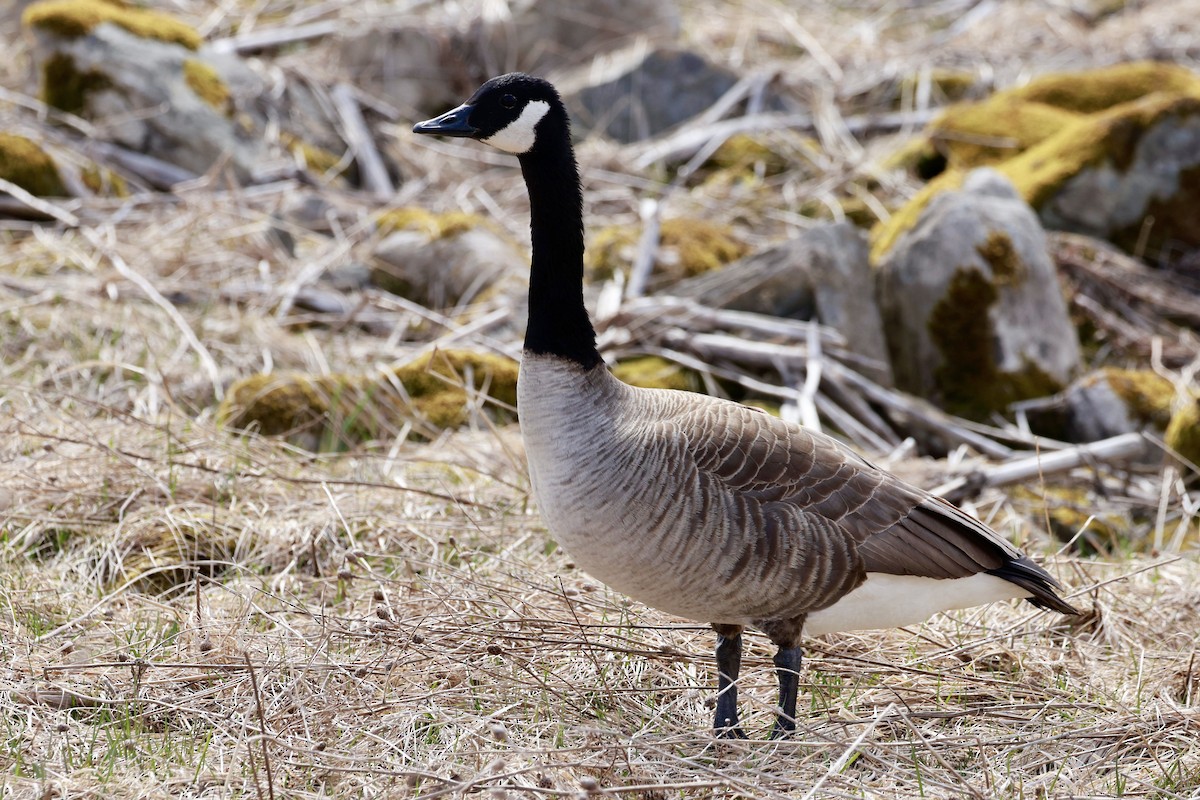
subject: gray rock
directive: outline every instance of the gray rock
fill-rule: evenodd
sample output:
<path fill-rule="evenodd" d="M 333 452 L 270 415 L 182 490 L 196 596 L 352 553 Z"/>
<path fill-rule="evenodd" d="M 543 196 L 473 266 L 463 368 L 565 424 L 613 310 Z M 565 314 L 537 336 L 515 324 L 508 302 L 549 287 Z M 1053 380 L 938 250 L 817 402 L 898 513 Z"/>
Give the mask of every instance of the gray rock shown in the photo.
<path fill-rule="evenodd" d="M 588 66 L 560 80 L 559 84 L 574 123 L 583 130 L 600 132 L 624 144 L 652 137 L 706 110 L 737 82 L 738 76 L 729 70 L 710 63 L 697 53 L 669 48 L 647 50 L 641 46 L 634 46 L 606 58 L 607 68 Z"/>
<path fill-rule="evenodd" d="M 184 62 L 200 61 L 217 70 L 205 55 L 176 44 L 141 38 L 116 25 L 105 23 L 97 26 L 89 35 L 73 38 L 38 35 L 37 59 L 41 62 L 53 56 L 69 58 L 78 74 L 103 76 L 104 84 L 86 93 L 84 115 L 101 124 L 111 140 L 135 152 L 149 155 L 201 175 L 226 156 L 239 179 L 248 179 L 256 166 L 267 158 L 267 148 L 258 137 L 238 124 L 229 110 L 215 108 L 193 90 L 184 77 Z M 219 61 L 230 77 L 225 79 L 230 90 L 257 91 L 261 86 L 247 70 L 235 70 L 227 56 Z"/>
<path fill-rule="evenodd" d="M 454 63 L 465 54 L 468 61 L 474 61 L 474 44 L 469 41 L 454 42 L 456 34 L 449 26 L 429 23 L 417 26 L 392 28 L 374 28 L 343 36 L 337 51 L 341 74 L 352 75 L 356 86 L 368 94 L 382 99 L 394 107 L 405 117 L 416 120 L 428 117 L 433 111 L 457 104 L 468 81 L 456 86 L 452 78 L 462 73 L 462 64 Z"/>
<path fill-rule="evenodd" d="M 1151 430 L 1161 435 L 1169 424 L 1176 395 L 1176 387 L 1164 377 L 1150 370 L 1135 370 L 1106 367 L 1078 378 L 1064 391 L 1050 399 L 1031 403 L 1026 415 L 1033 431 L 1072 442 L 1092 442 L 1136 431 Z"/>
<path fill-rule="evenodd" d="M 527 258 L 509 241 L 482 226 L 439 237 L 433 237 L 422 231 L 403 230 L 390 234 L 380 242 L 373 254 L 372 281 L 381 288 L 432 308 L 447 308 L 468 302 L 500 282 L 521 281 L 527 272 Z"/>
<path fill-rule="evenodd" d="M 591 0 L 587 3 L 563 3 L 558 0 L 517 0 L 509 3 L 510 17 L 490 23 L 490 39 L 501 63 L 514 63 L 523 71 L 540 72 L 550 69 L 560 69 L 590 61 L 601 54 L 621 47 L 636 39 L 652 38 L 661 41 L 671 41 L 678 35 L 681 20 L 678 4 L 672 0 Z"/>
<path fill-rule="evenodd" d="M 859 229 L 848 223 L 829 223 L 811 229 L 792 239 L 758 251 L 719 270 L 683 281 L 672 288 L 672 294 L 693 298 L 706 305 L 798 319 L 815 319 L 841 332 L 851 350 L 877 363 L 878 367 L 870 372 L 870 377 L 886 386 L 892 381 L 880 315 L 871 287 L 873 278 L 869 264 L 866 238 Z"/>
<path fill-rule="evenodd" d="M 943 192 L 932 199 L 913 228 L 905 233 L 884 256 L 878 270 L 877 293 L 897 386 L 935 401 L 955 412 L 979 418 L 1003 410 L 1014 401 L 1053 394 L 1064 387 L 1079 364 L 1079 346 L 1038 219 L 1007 180 L 991 169 L 980 169 L 968 175 L 961 190 Z"/>
<path fill-rule="evenodd" d="M 1066 181 L 1041 208 L 1041 217 L 1048 228 L 1076 231 L 1100 238 L 1111 238 L 1131 230 L 1138 231 L 1146 218 L 1167 216 L 1180 219 L 1159 220 L 1160 224 L 1173 225 L 1170 234 L 1192 246 L 1200 246 L 1200 211 L 1194 206 L 1200 191 L 1195 185 L 1196 171 L 1200 166 L 1200 107 L 1189 114 L 1167 114 L 1149 126 L 1137 141 L 1128 164 L 1117 165 L 1106 159 L 1086 167 Z M 1156 214 L 1154 204 L 1166 206 Z M 1190 225 L 1184 217 L 1190 211 Z M 1179 211 L 1166 210 L 1177 206 Z"/>

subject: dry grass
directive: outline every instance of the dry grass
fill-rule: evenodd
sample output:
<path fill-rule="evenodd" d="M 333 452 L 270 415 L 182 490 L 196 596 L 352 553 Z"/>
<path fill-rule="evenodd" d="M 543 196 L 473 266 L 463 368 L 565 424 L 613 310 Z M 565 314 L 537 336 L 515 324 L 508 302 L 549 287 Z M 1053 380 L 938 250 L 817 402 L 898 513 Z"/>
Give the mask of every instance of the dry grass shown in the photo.
<path fill-rule="evenodd" d="M 5 786 L 21 794 L 52 788 L 63 796 L 138 797 L 160 793 L 224 796 L 436 796 L 486 788 L 496 796 L 554 796 L 588 789 L 642 797 L 748 796 L 879 797 L 1190 796 L 1200 777 L 1196 708 L 1200 689 L 1194 657 L 1200 623 L 1196 561 L 1174 557 L 1051 561 L 1088 615 L 1074 624 L 1015 604 L 955 613 L 916 629 L 824 637 L 809 644 L 799 735 L 790 742 L 716 743 L 709 734 L 713 677 L 711 633 L 629 602 L 582 575 L 557 551 L 531 506 L 509 432 L 458 433 L 437 446 L 406 446 L 397 457 L 309 457 L 272 442 L 233 438 L 201 421 L 161 418 L 153 422 L 70 395 L 9 391 L 4 406 L 0 482 L 6 489 L 0 592 L 2 647 Z M 773 691 L 769 643 L 755 638 L 743 677 L 750 730 L 767 730 Z"/>
<path fill-rule="evenodd" d="M 798 737 L 786 742 L 717 743 L 709 733 L 714 680 L 711 633 L 618 597 L 577 571 L 548 535 L 530 500 L 517 435 L 477 417 L 469 428 L 420 445 L 399 435 L 349 453 L 317 455 L 215 427 L 217 398 L 234 379 L 265 369 L 323 372 L 391 365 L 504 302 L 496 299 L 442 320 L 368 291 L 359 310 L 342 318 L 313 313 L 294 301 L 323 272 L 362 257 L 375 238 L 368 199 L 321 189 L 338 212 L 332 237 L 293 227 L 294 256 L 270 231 L 300 189 L 292 184 L 228 191 L 215 179 L 177 193 L 75 207 L 83 225 L 73 232 L 9 221 L 0 233 L 0 689 L 0 795 L 19 797 L 432 797 L 484 792 L 487 796 L 778 797 L 1194 797 L 1200 782 L 1200 670 L 1195 663 L 1200 617 L 1193 495 L 1172 475 L 1082 471 L 1071 479 L 1105 489 L 1113 506 L 1135 505 L 1133 540 L 1179 530 L 1184 557 L 1143 547 L 1110 561 L 1053 555 L 1041 509 L 991 492 L 975 509 L 1043 555 L 1088 613 L 1075 623 L 1012 604 L 940 616 L 921 628 L 825 637 L 809 643 Z M 1008 81 L 1053 51 L 1055 66 L 1092 61 L 1118 40 L 1127 58 L 1156 51 L 1177 58 L 1198 21 L 1178 3 L 1146 4 L 1132 33 L 1104 23 L 1087 35 L 1058 7 L 1006 3 L 976 31 L 955 37 L 945 31 L 969 3 L 825 5 L 797 17 L 845 73 L 838 98 L 812 97 L 827 116 L 891 102 L 886 91 L 930 56 Z M 813 223 L 795 210 L 804 199 L 844 197 L 870 177 L 885 204 L 912 187 L 873 168 L 829 117 L 818 160 L 749 189 L 706 185 L 673 195 L 666 213 L 729 220 L 755 245 Z M 483 213 L 525 238 L 527 202 L 509 159 L 457 144 L 416 142 L 398 125 L 392 153 L 407 179 L 395 202 Z M 792 86 L 818 88 L 831 79 L 778 20 L 776 2 L 739 3 L 737 26 L 688 3 L 685 36 L 743 67 L 785 58 Z M 580 147 L 595 225 L 635 222 L 638 197 L 662 189 L 654 175 L 629 175 L 627 154 L 598 141 Z M 767 641 L 751 639 L 742 684 L 749 731 L 769 728 L 774 681 Z M 212 36 L 250 22 L 213 13 L 211 3 L 175 3 Z M 0 121 L 18 132 L 40 132 L 34 113 L 3 106 Z M 0 67 L 4 87 L 23 87 L 26 65 L 20 52 Z M 468 345 L 511 347 L 512 336 L 495 330 L 467 337 Z M 263 19 L 303 13 L 304 4 L 258 3 Z M 387 13 L 386 8 L 331 4 L 333 14 Z M 386 318 L 389 330 L 364 333 L 366 310 Z M 945 466 L 926 465 L 931 486 Z"/>

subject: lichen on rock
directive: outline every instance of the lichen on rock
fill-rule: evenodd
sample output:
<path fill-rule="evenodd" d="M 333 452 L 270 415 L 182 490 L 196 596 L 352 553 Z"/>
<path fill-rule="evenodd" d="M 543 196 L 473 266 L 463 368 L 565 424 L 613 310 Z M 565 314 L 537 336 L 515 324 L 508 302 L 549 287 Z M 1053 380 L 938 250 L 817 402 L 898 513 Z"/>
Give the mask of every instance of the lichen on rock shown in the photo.
<path fill-rule="evenodd" d="M 1200 394 L 1182 405 L 1172 416 L 1164 435 L 1165 444 L 1194 467 L 1200 467 Z"/>
<path fill-rule="evenodd" d="M 220 77 L 212 66 L 198 59 L 184 59 L 182 66 L 185 82 L 196 94 L 213 108 L 224 115 L 231 110 L 231 95 L 229 87 Z"/>
<path fill-rule="evenodd" d="M 73 57 L 66 53 L 57 52 L 50 55 L 42 65 L 41 98 L 47 105 L 68 113 L 83 116 L 86 111 L 88 97 L 92 94 L 112 87 L 112 82 L 104 72 L 96 69 L 79 69 Z"/>
<path fill-rule="evenodd" d="M 1064 386 L 1079 363 L 1079 348 L 1047 249 L 1045 236 L 1031 210 L 1000 175 L 987 169 L 968 175 L 962 190 L 936 194 L 909 231 L 902 233 L 877 266 L 877 292 L 897 386 L 933 400 L 955 413 L 979 419 L 1004 410 L 1014 401 L 1054 394 Z"/>
<path fill-rule="evenodd" d="M 516 403 L 517 363 L 505 357 L 459 350 L 437 350 L 385 373 L 369 374 L 339 373 L 315 376 L 300 373 L 260 374 L 241 379 L 231 387 L 218 411 L 218 420 L 232 429 L 252 429 L 264 435 L 286 437 L 315 451 L 342 448 L 394 433 L 408 420 L 418 423 L 425 430 L 455 428 L 468 421 L 473 403 L 499 420 L 508 419 Z M 491 400 L 477 403 L 472 397 L 481 394 Z"/>
<path fill-rule="evenodd" d="M 0 133 L 0 177 L 37 196 L 63 196 L 67 193 L 53 158 L 34 141 L 23 136 L 5 133 Z"/>
<path fill-rule="evenodd" d="M 665 219 L 661 224 L 654 268 L 654 282 L 660 285 L 703 274 L 717 269 L 745 255 L 749 248 L 734 233 L 731 226 L 691 217 Z M 585 254 L 587 274 L 591 280 L 606 280 L 629 268 L 635 255 L 641 229 L 631 226 L 609 226 L 593 233 Z"/>
<path fill-rule="evenodd" d="M 470 229 L 480 227 L 491 227 L 491 223 L 485 218 L 468 212 L 455 211 L 436 213 L 418 206 L 405 206 L 381 212 L 376 218 L 376 225 L 380 234 L 384 235 L 403 230 L 413 230 L 425 233 L 432 239 L 439 239 L 455 235 Z"/>
<path fill-rule="evenodd" d="M 1077 73 L 1049 74 L 976 103 L 954 105 L 931 124 L 924 142 L 904 148 L 904 164 L 931 164 L 931 148 L 945 158 L 945 169 L 907 206 L 875 230 L 873 255 L 877 260 L 914 221 L 910 206 L 922 207 L 932 195 L 951 188 L 967 168 L 993 164 L 1034 207 L 1047 227 L 1075 231 L 1110 240 L 1126 249 L 1154 254 L 1169 243 L 1200 246 L 1200 231 L 1195 210 L 1200 201 L 1200 76 L 1180 66 L 1154 62 L 1140 62 Z"/>
<path fill-rule="evenodd" d="M 507 286 L 517 294 L 524 289 L 529 259 L 515 243 L 477 215 L 459 212 L 437 214 L 418 207 L 404 207 L 385 212 L 377 217 L 376 223 L 380 232 L 388 234 L 374 247 L 370 268 L 371 282 L 385 291 L 434 308 L 450 308 L 475 299 L 486 292 L 500 291 Z"/>
<path fill-rule="evenodd" d="M 198 50 L 204 40 L 195 29 L 175 18 L 157 11 L 141 8 L 114 0 L 46 0 L 29 5 L 22 17 L 23 24 L 29 28 L 65 38 L 74 38 L 88 35 L 101 23 L 113 23 L 140 37 L 179 44 L 191 50 Z"/>
<path fill-rule="evenodd" d="M 701 378 L 696 372 L 659 356 L 641 356 L 620 361 L 613 368 L 613 374 L 625 383 L 642 388 L 670 389 L 698 392 L 703 390 Z"/>

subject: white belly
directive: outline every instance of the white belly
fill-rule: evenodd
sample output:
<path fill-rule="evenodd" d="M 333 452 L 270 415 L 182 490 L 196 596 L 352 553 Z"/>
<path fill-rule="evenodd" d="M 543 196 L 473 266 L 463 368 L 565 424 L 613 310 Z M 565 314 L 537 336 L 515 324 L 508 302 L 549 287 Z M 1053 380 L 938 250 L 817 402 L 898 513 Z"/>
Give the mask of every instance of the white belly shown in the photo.
<path fill-rule="evenodd" d="M 1001 600 L 1030 596 L 1028 591 L 1003 579 L 984 573 L 957 579 L 937 579 L 923 577 L 868 573 L 868 580 L 829 607 L 808 615 L 804 630 L 807 635 L 846 631 L 897 627 L 920 623 L 939 611 L 973 607 Z"/>

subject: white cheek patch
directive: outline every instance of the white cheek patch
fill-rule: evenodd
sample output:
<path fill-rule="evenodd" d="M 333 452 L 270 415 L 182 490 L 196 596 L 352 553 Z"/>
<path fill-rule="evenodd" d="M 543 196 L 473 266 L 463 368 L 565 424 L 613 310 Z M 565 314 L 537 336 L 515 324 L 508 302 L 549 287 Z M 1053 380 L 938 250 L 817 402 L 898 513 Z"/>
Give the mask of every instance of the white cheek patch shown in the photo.
<path fill-rule="evenodd" d="M 481 140 L 485 143 L 507 152 L 515 154 L 523 154 L 532 149 L 536 141 L 536 126 L 550 109 L 549 103 L 540 99 L 527 103 L 518 118 L 491 136 Z"/>

